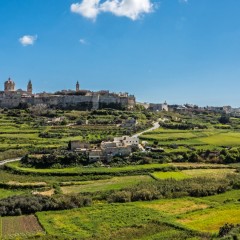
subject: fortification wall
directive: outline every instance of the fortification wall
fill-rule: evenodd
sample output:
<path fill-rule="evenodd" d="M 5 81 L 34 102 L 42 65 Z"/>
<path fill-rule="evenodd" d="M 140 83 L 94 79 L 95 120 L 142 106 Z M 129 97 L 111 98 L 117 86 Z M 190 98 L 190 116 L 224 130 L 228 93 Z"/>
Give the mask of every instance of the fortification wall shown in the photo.
<path fill-rule="evenodd" d="M 23 104 L 34 105 L 41 104 L 45 104 L 50 107 L 53 107 L 67 109 L 78 109 L 82 110 L 86 109 L 90 110 L 91 109 L 97 109 L 107 107 L 117 108 L 120 107 L 133 107 L 135 104 L 135 98 L 124 97 L 120 97 L 116 95 L 109 94 L 105 95 L 94 94 L 89 96 L 75 95 L 53 95 L 38 97 L 40 96 L 25 97 L 21 97 L 21 95 L 14 94 L 12 95 L 0 95 L 0 108 L 15 108 L 19 107 L 19 105 Z"/>

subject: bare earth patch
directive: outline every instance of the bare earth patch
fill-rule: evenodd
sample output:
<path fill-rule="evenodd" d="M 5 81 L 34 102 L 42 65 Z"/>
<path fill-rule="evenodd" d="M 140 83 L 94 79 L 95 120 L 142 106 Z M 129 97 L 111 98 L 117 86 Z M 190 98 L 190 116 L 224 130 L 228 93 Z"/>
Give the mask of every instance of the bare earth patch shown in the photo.
<path fill-rule="evenodd" d="M 45 191 L 41 192 L 35 191 L 31 194 L 35 195 L 38 194 L 45 196 L 52 196 L 54 193 L 54 189 L 52 189 Z"/>
<path fill-rule="evenodd" d="M 34 215 L 30 215 L 28 216 L 8 217 L 3 217 L 2 220 L 2 237 L 5 238 L 6 238 L 29 235 L 38 233 L 42 232 L 43 233 L 44 231 L 40 225 L 37 219 Z"/>

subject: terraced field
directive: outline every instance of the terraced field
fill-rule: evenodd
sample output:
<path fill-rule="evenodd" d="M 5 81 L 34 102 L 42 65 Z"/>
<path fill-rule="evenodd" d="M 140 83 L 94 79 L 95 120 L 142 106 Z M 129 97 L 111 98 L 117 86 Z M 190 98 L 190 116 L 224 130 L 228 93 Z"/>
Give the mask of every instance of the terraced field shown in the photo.
<path fill-rule="evenodd" d="M 238 203 L 229 203 L 231 204 L 227 204 L 220 206 L 190 213 L 188 213 L 184 214 L 177 219 L 177 222 L 182 224 L 185 226 L 194 230 L 199 230 L 197 231 L 216 233 L 219 229 L 222 226 L 226 223 L 237 224 L 239 224 L 240 220 L 240 204 Z"/>
<path fill-rule="evenodd" d="M 38 233 L 44 233 L 44 231 L 40 225 L 37 219 L 34 215 L 30 215 L 28 216 L 10 217 L 6 217 L 0 218 L 1 224 L 0 235 L 1 239 L 9 239 L 9 238 L 13 239 L 17 239 L 18 237 L 22 237 L 22 238 L 37 234 Z"/>
<path fill-rule="evenodd" d="M 73 184 L 75 185 L 61 187 L 62 192 L 65 194 L 73 193 L 92 192 L 105 191 L 122 189 L 144 181 L 144 182 L 153 181 L 151 177 L 147 175 L 143 176 L 139 175 L 141 176 L 134 176 L 118 177 L 114 177 L 110 179 L 94 181 L 88 181 L 76 183 Z M 67 184 L 69 183 L 64 183 Z"/>
<path fill-rule="evenodd" d="M 195 239 L 202 239 L 197 237 L 189 231 L 180 229 L 169 224 L 165 224 L 163 220 L 166 220 L 166 218 L 153 209 L 147 208 L 141 208 L 133 204 L 110 204 L 106 205 L 101 205 L 93 207 L 60 212 L 37 213 L 37 216 L 49 235 L 59 235 L 67 238 L 68 236 L 75 237 L 81 236 L 81 239 L 100 239 L 104 240 L 111 239 L 157 239 L 187 239 L 195 236 Z"/>
<path fill-rule="evenodd" d="M 208 148 L 214 147 L 229 146 L 239 146 L 240 138 L 240 131 L 222 130 L 213 129 L 203 130 L 166 130 L 160 129 L 154 131 L 150 133 L 146 133 L 141 136 L 141 139 L 144 140 L 151 141 L 149 142 L 158 141 L 159 146 L 169 146 L 173 144 L 176 144 L 180 146 L 197 146 L 195 147 L 202 146 L 208 146 Z"/>
<path fill-rule="evenodd" d="M 190 170 L 184 170 L 177 172 L 170 172 L 172 171 L 166 172 L 156 172 L 152 173 L 152 176 L 157 179 L 163 179 L 172 178 L 178 180 L 189 178 L 203 177 L 210 178 L 216 178 L 220 179 L 222 178 L 226 178 L 228 174 L 237 174 L 235 169 L 192 169 Z"/>
<path fill-rule="evenodd" d="M 147 202 L 139 202 L 123 204 L 104 204 L 82 209 L 69 210 L 61 212 L 38 213 L 37 215 L 41 223 L 49 234 L 53 235 L 74 236 L 82 236 L 82 239 L 123 239 L 123 237 L 130 239 L 164 239 L 164 237 L 168 239 L 210 239 L 210 235 L 205 235 L 203 233 L 216 234 L 221 226 L 223 226 L 226 222 L 236 224 L 240 222 L 240 205 L 238 201 L 240 195 L 240 190 L 234 191 L 214 196 L 201 198 L 192 198 L 164 199 Z M 230 195 L 232 198 L 231 202 L 225 201 Z M 169 230 L 173 235 L 165 233 Z M 189 230 L 193 230 L 197 232 L 190 233 Z M 121 238 L 119 235 L 121 232 Z"/>

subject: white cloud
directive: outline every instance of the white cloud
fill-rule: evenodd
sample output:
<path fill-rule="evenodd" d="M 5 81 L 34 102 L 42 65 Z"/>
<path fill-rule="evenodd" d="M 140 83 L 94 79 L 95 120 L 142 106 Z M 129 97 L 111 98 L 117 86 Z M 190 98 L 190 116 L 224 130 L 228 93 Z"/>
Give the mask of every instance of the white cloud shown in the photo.
<path fill-rule="evenodd" d="M 80 43 L 84 45 L 88 43 L 87 42 L 86 40 L 82 38 L 82 39 L 79 40 Z"/>
<path fill-rule="evenodd" d="M 71 5 L 71 10 L 74 14 L 75 13 L 79 14 L 87 18 L 95 20 L 97 16 L 99 13 L 99 4 L 100 0 L 83 0 L 82 3 L 75 3 Z"/>
<path fill-rule="evenodd" d="M 71 5 L 71 10 L 72 12 L 77 13 L 85 17 L 90 19 L 95 20 L 100 13 L 103 12 L 109 12 L 117 16 L 123 17 L 127 17 L 133 20 L 138 20 L 141 15 L 152 12 L 154 6 L 151 2 L 151 0 L 106 0 L 100 4 L 100 0 L 84 0 L 80 3 L 76 3 Z"/>
<path fill-rule="evenodd" d="M 129 18 L 133 20 L 137 20 L 142 14 L 151 12 L 153 8 L 153 4 L 149 1 L 151 0 L 124 0 L 120 1 L 116 0 L 108 0 L 101 4 L 101 10 L 106 12 L 110 12 L 117 16 L 124 16 Z"/>
<path fill-rule="evenodd" d="M 33 36 L 30 35 L 26 35 L 24 36 L 20 38 L 19 37 L 19 42 L 24 46 L 33 45 L 37 39 L 37 35 Z"/>

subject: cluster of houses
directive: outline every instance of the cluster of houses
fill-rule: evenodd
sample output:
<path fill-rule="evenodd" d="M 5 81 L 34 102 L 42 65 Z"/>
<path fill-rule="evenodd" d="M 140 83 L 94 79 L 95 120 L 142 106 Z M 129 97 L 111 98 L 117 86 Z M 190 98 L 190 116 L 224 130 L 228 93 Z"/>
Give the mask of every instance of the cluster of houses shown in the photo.
<path fill-rule="evenodd" d="M 168 105 L 169 109 L 169 111 L 184 112 L 189 112 L 194 111 L 203 112 L 207 111 L 216 113 L 225 114 L 231 114 L 229 115 L 240 117 L 240 108 L 234 108 L 230 106 L 213 106 L 199 107 L 199 106 L 194 104 L 190 104 L 186 103 L 187 104 L 179 105 L 178 104 L 172 105 Z"/>
<path fill-rule="evenodd" d="M 129 156 L 134 148 L 138 148 L 139 146 L 139 138 L 137 137 L 124 136 L 120 137 L 115 137 L 113 141 L 107 141 L 109 142 L 102 141 L 99 147 L 92 148 L 90 144 L 86 143 L 82 143 L 81 141 L 70 141 L 70 145 L 69 147 L 71 151 L 84 153 L 88 154 L 90 162 L 94 162 L 104 160 L 111 161 L 111 159 L 115 156 L 120 156 L 125 157 Z"/>

